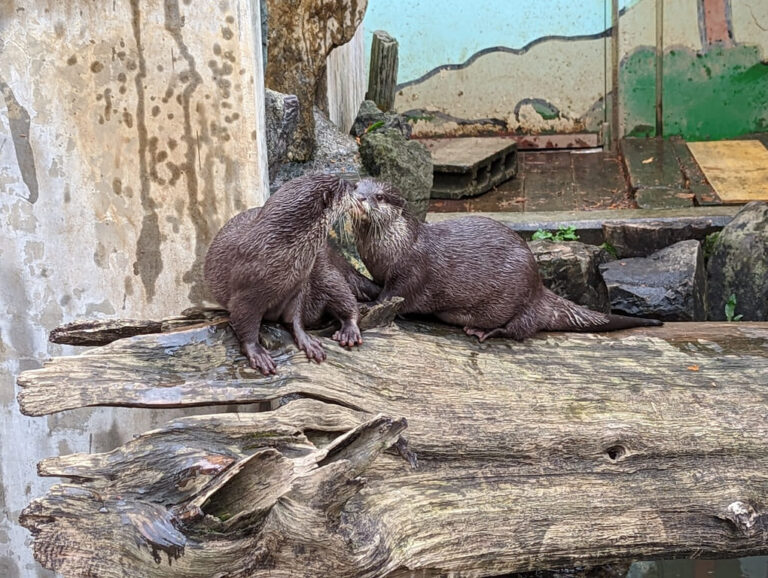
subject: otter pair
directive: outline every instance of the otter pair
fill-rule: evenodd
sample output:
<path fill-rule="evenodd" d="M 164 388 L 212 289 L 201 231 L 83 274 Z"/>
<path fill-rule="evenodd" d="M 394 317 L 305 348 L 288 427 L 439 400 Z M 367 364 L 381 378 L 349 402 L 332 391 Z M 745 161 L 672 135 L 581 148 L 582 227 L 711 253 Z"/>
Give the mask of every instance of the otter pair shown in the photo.
<path fill-rule="evenodd" d="M 261 320 L 290 322 L 297 345 L 311 358 L 321 362 L 326 356 L 318 340 L 306 334 L 304 327 L 317 322 L 326 310 L 343 323 L 333 338 L 346 346 L 361 344 L 356 299 L 368 300 L 379 290 L 327 246 L 326 238 L 331 225 L 347 210 L 352 214 L 358 250 L 375 283 L 382 287 L 378 300 L 403 297 L 402 313 L 432 314 L 446 323 L 462 326 L 467 334 L 483 339 L 499 336 L 522 340 L 542 330 L 561 331 L 607 331 L 639 326 L 661 325 L 660 321 L 594 312 L 554 294 L 542 285 L 534 255 L 521 237 L 495 220 L 479 217 L 466 217 L 437 224 L 423 224 L 409 214 L 403 198 L 393 187 L 366 178 L 354 186 L 327 175 L 310 175 L 290 181 L 270 198 L 261 210 L 253 209 L 231 219 L 215 237 L 206 257 L 205 277 L 216 298 L 230 311 L 230 322 L 252 367 L 266 374 L 275 373 L 275 363 L 258 341 Z"/>

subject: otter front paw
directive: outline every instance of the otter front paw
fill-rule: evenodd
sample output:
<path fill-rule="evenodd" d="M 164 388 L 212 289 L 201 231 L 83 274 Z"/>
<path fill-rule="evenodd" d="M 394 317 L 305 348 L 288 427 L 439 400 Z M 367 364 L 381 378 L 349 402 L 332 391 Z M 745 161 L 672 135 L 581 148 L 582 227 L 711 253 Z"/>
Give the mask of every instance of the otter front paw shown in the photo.
<path fill-rule="evenodd" d="M 246 342 L 241 344 L 241 351 L 247 358 L 252 369 L 260 371 L 263 375 L 267 376 L 272 374 L 276 374 L 276 365 L 266 349 L 259 344 L 254 342 Z"/>
<path fill-rule="evenodd" d="M 309 361 L 314 360 L 319 363 L 326 359 L 326 354 L 319 340 L 305 334 L 306 335 L 301 336 L 296 339 L 297 345 L 300 350 L 304 351 Z"/>
<path fill-rule="evenodd" d="M 335 332 L 332 339 L 338 342 L 341 346 L 348 347 L 359 345 L 363 343 L 361 333 L 356 323 L 352 322 L 345 322 L 339 331 Z"/>

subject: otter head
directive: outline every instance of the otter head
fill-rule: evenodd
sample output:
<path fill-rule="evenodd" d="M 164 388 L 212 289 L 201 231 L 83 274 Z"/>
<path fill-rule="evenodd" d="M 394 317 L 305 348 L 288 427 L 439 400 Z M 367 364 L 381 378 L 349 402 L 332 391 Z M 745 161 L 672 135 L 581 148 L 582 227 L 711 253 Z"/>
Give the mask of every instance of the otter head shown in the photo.
<path fill-rule="evenodd" d="M 337 221 L 341 215 L 347 212 L 354 204 L 352 184 L 333 175 L 321 174 L 308 175 L 304 191 L 306 202 L 312 205 L 312 211 L 323 227 L 327 228 Z M 300 201 L 297 205 L 303 204 Z"/>
<path fill-rule="evenodd" d="M 357 183 L 354 192 L 354 204 L 352 211 L 354 219 L 361 224 L 372 224 L 378 229 L 389 227 L 402 218 L 406 207 L 406 202 L 397 189 L 389 184 L 369 179 L 363 179 Z"/>

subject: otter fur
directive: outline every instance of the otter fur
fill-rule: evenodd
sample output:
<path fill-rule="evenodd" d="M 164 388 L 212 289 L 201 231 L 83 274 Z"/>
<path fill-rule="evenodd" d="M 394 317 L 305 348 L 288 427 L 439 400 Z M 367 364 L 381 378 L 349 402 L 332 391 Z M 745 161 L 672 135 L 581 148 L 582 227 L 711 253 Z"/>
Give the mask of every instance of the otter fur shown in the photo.
<path fill-rule="evenodd" d="M 343 272 L 338 269 L 339 262 L 328 247 L 326 238 L 333 223 L 349 208 L 352 201 L 352 186 L 331 175 L 311 174 L 289 181 L 270 197 L 262 208 L 245 211 L 230 219 L 213 239 L 206 255 L 204 270 L 205 280 L 213 295 L 230 313 L 230 323 L 251 366 L 266 375 L 276 373 L 275 363 L 259 341 L 259 332 L 262 321 L 290 323 L 297 346 L 312 360 L 320 362 L 326 358 L 320 341 L 306 333 L 305 328 L 318 322 L 325 311 L 341 320 L 341 329 L 332 337 L 343 346 L 361 345 L 362 339 L 357 323 L 358 315 L 357 302 Z"/>
<path fill-rule="evenodd" d="M 595 312 L 562 298 L 543 286 L 534 255 L 524 240 L 516 233 L 500 223 L 489 218 L 469 216 L 439 223 L 421 223 L 408 212 L 403 198 L 393 186 L 366 178 L 356 185 L 353 225 L 359 254 L 376 283 L 383 286 L 379 301 L 395 296 L 404 297 L 401 313 L 432 314 L 444 322 L 463 327 L 466 333 L 482 341 L 491 337 L 507 337 L 521 341 L 541 331 L 608 331 L 639 326 L 661 325 L 660 321 Z"/>

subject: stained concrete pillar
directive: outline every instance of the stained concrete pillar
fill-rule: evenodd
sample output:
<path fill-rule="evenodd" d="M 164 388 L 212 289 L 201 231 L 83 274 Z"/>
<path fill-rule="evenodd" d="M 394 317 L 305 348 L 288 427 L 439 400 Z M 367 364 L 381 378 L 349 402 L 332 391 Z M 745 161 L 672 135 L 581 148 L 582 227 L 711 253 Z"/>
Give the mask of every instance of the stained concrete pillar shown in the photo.
<path fill-rule="evenodd" d="M 214 3 L 173 0 L 114 0 L 109 2 L 26 0 L 0 1 L 0 577 L 9 578 L 50 575 L 33 561 L 27 531 L 18 526 L 18 512 L 53 482 L 36 477 L 36 463 L 44 457 L 81 451 L 105 451 L 179 413 L 132 410 L 82 410 L 42 419 L 27 419 L 18 412 L 16 378 L 20 371 L 39 366 L 47 356 L 74 353 L 74 349 L 48 345 L 46 333 L 56 325 L 85 317 L 157 317 L 174 314 L 206 297 L 201 274 L 204 255 L 213 234 L 233 213 L 262 203 L 268 190 L 263 125 L 263 86 L 259 0 L 223 0 Z"/>

